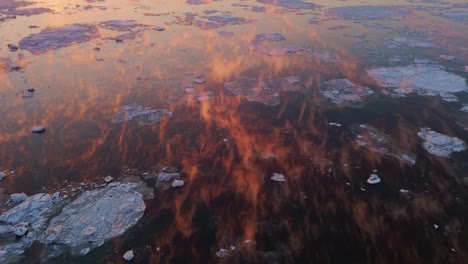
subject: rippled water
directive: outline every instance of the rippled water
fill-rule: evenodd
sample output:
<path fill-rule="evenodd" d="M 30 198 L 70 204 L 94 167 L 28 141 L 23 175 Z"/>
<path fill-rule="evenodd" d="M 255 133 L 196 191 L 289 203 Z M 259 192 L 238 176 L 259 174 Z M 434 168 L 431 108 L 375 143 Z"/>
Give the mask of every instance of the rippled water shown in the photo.
<path fill-rule="evenodd" d="M 25 263 L 124 263 L 123 254 L 132 249 L 137 263 L 468 263 L 468 152 L 465 147 L 468 142 L 468 4 L 463 0 L 360 1 L 290 0 L 212 0 L 132 1 L 84 0 L 31 2 L 0 0 L 0 169 L 5 177 L 0 182 L 0 213 L 11 207 L 7 202 L 10 194 L 21 192 L 28 194 L 61 192 L 73 196 L 81 184 L 104 183 L 104 177 L 111 174 L 117 182 L 132 176 L 154 187 L 154 199 L 145 200 L 145 214 L 133 228 L 83 256 L 64 254 L 54 258 L 44 257 L 44 245 L 37 243 L 14 261 Z M 185 182 L 180 188 L 160 187 L 152 176 L 162 171 L 181 174 L 176 178 Z M 379 175 L 380 184 L 369 184 L 371 174 Z M 33 127 L 44 126 L 45 133 L 31 133 Z"/>

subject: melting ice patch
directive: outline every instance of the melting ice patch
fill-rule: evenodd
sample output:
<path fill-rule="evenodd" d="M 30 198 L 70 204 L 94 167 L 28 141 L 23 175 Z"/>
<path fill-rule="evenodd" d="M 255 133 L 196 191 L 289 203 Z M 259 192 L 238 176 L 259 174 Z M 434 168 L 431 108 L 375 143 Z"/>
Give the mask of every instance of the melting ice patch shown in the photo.
<path fill-rule="evenodd" d="M 398 145 L 390 136 L 384 133 L 379 131 L 375 128 L 369 125 L 353 125 L 349 127 L 351 131 L 356 137 L 355 141 L 358 145 L 379 153 L 385 155 L 391 156 L 397 158 L 397 159 L 410 165 L 414 165 L 416 162 L 416 155 L 410 152 L 405 150 Z"/>
<path fill-rule="evenodd" d="M 441 157 L 449 157 L 451 153 L 456 152 L 460 152 L 466 150 L 466 146 L 463 141 L 456 137 L 452 137 L 436 132 L 429 128 L 425 127 L 420 129 L 420 132 L 417 133 L 419 137 L 423 140 L 423 146 L 430 154 Z"/>
<path fill-rule="evenodd" d="M 380 86 L 391 89 L 394 95 L 403 96 L 413 92 L 422 95 L 434 96 L 438 95 L 442 97 L 444 100 L 452 102 L 457 100 L 453 93 L 464 91 L 468 89 L 465 79 L 457 75 L 447 72 L 436 66 L 422 65 L 409 65 L 407 66 L 399 67 L 377 68 L 373 68 L 366 70 L 367 74 L 379 84 Z"/>
<path fill-rule="evenodd" d="M 129 106 L 124 106 L 120 107 L 118 112 L 112 119 L 112 123 L 121 123 L 132 120 L 138 118 L 140 119 L 139 123 L 140 125 L 151 124 L 158 122 L 171 117 L 173 113 L 165 109 L 158 109 L 144 108 L 140 105 L 131 105 Z"/>
<path fill-rule="evenodd" d="M 99 32 L 96 26 L 92 25 L 78 24 L 55 28 L 47 28 L 38 33 L 30 35 L 22 39 L 19 43 L 19 47 L 22 49 L 27 50 L 34 54 L 40 54 L 48 51 L 70 46 L 79 43 L 85 42 L 97 37 L 99 37 Z"/>
<path fill-rule="evenodd" d="M 230 82 L 224 84 L 225 88 L 235 94 L 245 97 L 249 101 L 254 101 L 262 103 L 269 106 L 274 106 L 280 104 L 279 95 L 280 92 L 295 91 L 305 91 L 305 86 L 301 80 L 296 76 L 292 76 L 288 77 L 285 77 L 270 81 L 265 82 L 252 78 L 245 77 L 241 77 L 234 81 Z"/>
<path fill-rule="evenodd" d="M 323 96 L 327 98 L 336 104 L 353 103 L 361 102 L 367 97 L 374 93 L 370 88 L 357 85 L 346 79 L 335 79 L 320 84 L 320 92 Z"/>

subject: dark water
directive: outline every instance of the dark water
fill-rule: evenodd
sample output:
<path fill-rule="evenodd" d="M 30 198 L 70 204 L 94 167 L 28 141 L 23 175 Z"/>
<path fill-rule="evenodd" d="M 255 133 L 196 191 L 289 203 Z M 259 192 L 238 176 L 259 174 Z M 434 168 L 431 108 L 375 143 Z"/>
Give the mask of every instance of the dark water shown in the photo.
<path fill-rule="evenodd" d="M 9 194 L 17 192 L 32 194 L 76 187 L 81 183 L 102 183 L 105 176 L 111 174 L 116 180 L 164 169 L 179 172 L 186 185 L 177 189 L 154 189 L 154 199 L 146 200 L 146 211 L 139 223 L 123 235 L 81 257 L 64 255 L 52 260 L 40 260 L 43 245 L 37 244 L 25 252 L 22 263 L 123 263 L 122 255 L 132 248 L 135 253 L 134 263 L 466 263 L 468 259 L 467 201 L 468 151 L 453 152 L 449 157 L 439 157 L 428 152 L 417 134 L 423 126 L 468 143 L 468 113 L 461 110 L 468 102 L 467 90 L 449 93 L 458 97 L 456 102 L 443 101 L 443 95 L 412 91 L 402 96 L 372 79 L 365 71 L 373 67 L 403 67 L 410 65 L 436 68 L 465 82 L 468 77 L 468 4 L 463 1 L 381 1 L 376 9 L 373 1 L 314 1 L 317 7 L 301 1 L 202 1 L 198 4 L 182 1 L 47 1 L 20 8 L 50 8 L 45 12 L 31 11 L 31 15 L 14 17 L 1 6 L 11 0 L 0 0 L 0 168 L 7 176 L 0 182 L 1 202 L 6 202 Z M 60 47 L 37 52 L 37 46 L 22 47 L 21 40 L 48 27 L 55 28 L 74 24 L 95 25 L 100 34 L 85 41 L 72 41 Z M 391 145 L 416 155 L 415 165 L 358 145 L 352 126 L 365 123 L 391 138 Z M 321 93 L 320 84 L 333 79 L 345 79 L 370 89 L 373 94 L 356 101 L 336 104 Z M 115 123 L 115 117 L 122 106 L 136 106 L 169 110 L 173 115 L 158 122 L 148 122 L 142 117 Z M 223 85 L 244 76 L 258 81 L 259 85 L 235 94 Z M 297 86 L 274 90 L 274 80 L 295 75 L 300 81 Z M 287 40 L 255 42 L 255 34 L 280 33 Z M 101 23 L 108 20 L 135 21 L 130 27 L 108 27 Z M 372 186 L 366 182 L 372 172 L 379 175 L 381 183 Z M 46 133 L 32 135 L 31 130 L 36 125 L 45 125 Z M 286 182 L 275 182 L 269 178 L 275 173 L 284 174 Z M 136 36 L 120 41 L 114 37 L 131 32 Z M 429 74 L 425 81 L 436 84 L 439 76 Z M 22 98 L 28 88 L 35 88 L 32 98 Z M 262 83 L 271 83 L 269 92 L 258 90 Z M 360 9 L 331 9 L 344 6 L 365 6 Z M 226 249 L 229 256 L 216 256 L 220 249 Z M 20 46 L 19 50 L 10 52 L 9 43 Z M 192 83 L 196 78 L 204 78 L 204 84 Z M 232 36 L 222 35 L 218 31 L 232 32 Z M 155 26 L 164 26 L 164 31 L 155 30 Z M 145 180 L 149 185 L 154 186 L 154 180 Z M 11 69 L 15 63 L 22 69 Z"/>

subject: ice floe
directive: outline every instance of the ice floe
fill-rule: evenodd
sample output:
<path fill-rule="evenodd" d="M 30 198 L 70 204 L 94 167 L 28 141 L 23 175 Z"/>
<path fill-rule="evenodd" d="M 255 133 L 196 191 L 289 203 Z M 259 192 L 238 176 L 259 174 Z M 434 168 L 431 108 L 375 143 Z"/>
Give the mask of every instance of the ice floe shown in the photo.
<path fill-rule="evenodd" d="M 367 69 L 367 74 L 381 86 L 389 89 L 394 95 L 403 96 L 413 92 L 422 95 L 434 96 L 438 95 L 447 100 L 452 101 L 457 98 L 446 94 L 449 94 L 466 91 L 468 87 L 464 78 L 460 76 L 444 71 L 441 67 L 426 65 L 407 65 L 409 66 L 382 68 L 375 68 Z"/>
<path fill-rule="evenodd" d="M 466 146 L 463 141 L 456 137 L 447 136 L 447 135 L 433 131 L 433 130 L 427 127 L 421 129 L 417 134 L 423 141 L 423 146 L 430 154 L 441 157 L 448 157 L 454 152 L 460 152 L 466 150 Z"/>
<path fill-rule="evenodd" d="M 86 42 L 92 39 L 100 36 L 97 27 L 93 25 L 79 24 L 75 24 L 56 28 L 47 28 L 38 33 L 32 34 L 22 39 L 19 43 L 19 47 L 22 49 L 27 50 L 34 54 L 39 54 L 65 47 L 67 47 L 79 43 Z"/>

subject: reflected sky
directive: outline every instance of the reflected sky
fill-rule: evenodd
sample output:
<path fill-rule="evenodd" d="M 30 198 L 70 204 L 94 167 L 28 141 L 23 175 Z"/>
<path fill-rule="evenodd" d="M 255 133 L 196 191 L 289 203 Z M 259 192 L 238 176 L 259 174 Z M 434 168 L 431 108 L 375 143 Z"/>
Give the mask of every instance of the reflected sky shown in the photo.
<path fill-rule="evenodd" d="M 467 92 L 456 93 L 458 102 L 446 102 L 440 96 L 413 94 L 403 97 L 393 96 L 365 73 L 368 68 L 412 65 L 424 60 L 462 78 L 468 78 L 468 5 L 463 1 L 379 1 L 393 11 L 377 10 L 371 16 L 382 13 L 378 19 L 366 19 L 362 12 L 355 18 L 342 11 L 330 16 L 330 8 L 349 6 L 375 6 L 373 1 L 312 1 L 320 7 L 310 9 L 286 8 L 281 3 L 297 3 L 301 1 L 206 1 L 202 4 L 192 4 L 188 1 L 46 1 L 17 9 L 48 8 L 54 11 L 13 18 L 0 8 L 0 170 L 6 170 L 7 177 L 0 184 L 2 202 L 13 192 L 50 192 L 85 182 L 102 182 L 102 178 L 111 173 L 116 179 L 161 171 L 165 167 L 179 172 L 186 183 L 182 189 L 154 190 L 156 199 L 146 201 L 147 211 L 135 229 L 82 257 L 67 257 L 57 261 L 82 262 L 91 260 L 123 262 L 122 255 L 128 249 L 136 250 L 136 261 L 142 263 L 343 263 L 462 263 L 467 261 L 468 244 L 466 199 L 467 151 L 453 154 L 449 159 L 432 156 L 423 147 L 417 133 L 423 126 L 468 142 L 468 115 L 458 109 L 468 104 Z M 74 24 L 96 25 L 99 31 L 99 37 L 39 54 L 21 48 L 13 53 L 6 44 L 18 44 L 30 34 Z M 364 148 L 357 143 L 350 127 L 357 124 L 369 124 L 390 137 L 395 144 L 418 157 L 413 167 L 394 157 Z M 373 90 L 373 94 L 364 100 L 350 104 L 335 104 L 320 94 L 320 84 L 333 79 L 345 79 Z M 111 122 L 121 107 L 134 105 L 171 111 L 173 115 L 160 121 L 142 125 L 140 117 L 120 123 Z M 300 80 L 300 91 L 279 88 L 271 93 L 280 103 L 270 106 L 257 101 L 262 85 L 291 75 Z M 224 84 L 245 76 L 258 81 L 249 98 L 226 89 Z M 141 25 L 128 29 L 106 27 L 102 22 L 110 20 L 131 20 Z M 256 34 L 280 33 L 286 40 L 255 42 Z M 373 187 L 366 182 L 371 173 L 379 174 L 383 182 Z M 209 24 L 212 16 L 246 19 Z M 264 51 L 289 48 L 288 54 L 270 56 Z M 434 46 L 426 47 L 420 43 L 395 41 L 396 37 L 430 43 Z M 275 173 L 285 174 L 286 182 L 274 182 L 270 178 Z M 45 134 L 30 134 L 35 125 L 46 126 Z M 116 41 L 116 37 L 129 32 L 137 32 L 134 38 Z M 22 97 L 28 88 L 36 89 L 32 98 Z M 229 257 L 216 256 L 220 249 L 227 249 Z M 32 250 L 25 259 L 33 259 L 40 254 Z M 17 64 L 21 70 L 11 70 L 11 64 Z M 192 82 L 198 78 L 206 80 L 201 84 Z M 201 99 L 200 93 L 211 97 Z"/>

